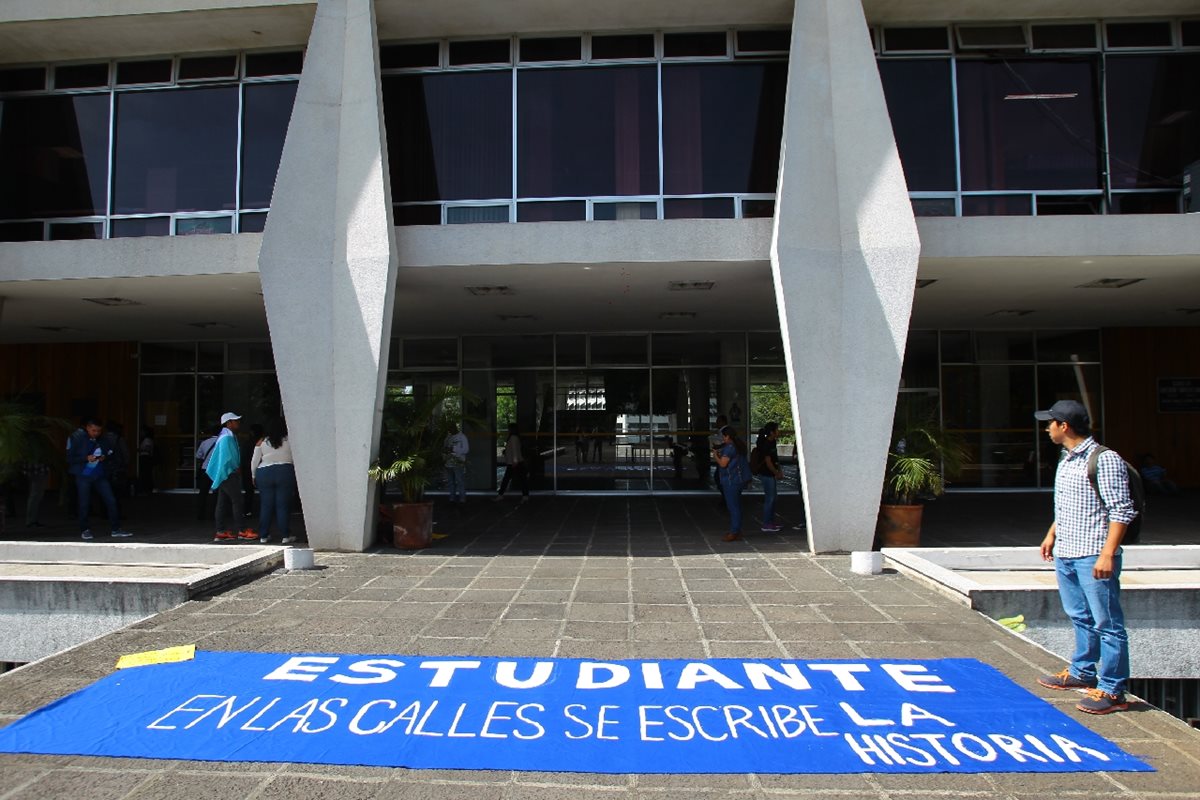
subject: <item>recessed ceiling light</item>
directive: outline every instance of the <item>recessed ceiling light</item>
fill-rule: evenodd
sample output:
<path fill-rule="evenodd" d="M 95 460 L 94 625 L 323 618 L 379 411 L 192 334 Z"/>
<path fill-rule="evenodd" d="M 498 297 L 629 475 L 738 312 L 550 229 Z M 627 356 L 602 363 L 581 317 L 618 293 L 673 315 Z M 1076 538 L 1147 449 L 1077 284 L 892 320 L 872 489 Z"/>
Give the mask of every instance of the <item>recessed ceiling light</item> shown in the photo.
<path fill-rule="evenodd" d="M 142 303 L 130 299 L 118 297 L 101 297 L 97 298 L 81 298 L 85 301 L 104 306 L 128 306 L 141 305 Z"/>
<path fill-rule="evenodd" d="M 665 320 L 688 320 L 697 318 L 697 312 L 686 311 L 678 311 L 674 312 L 661 312 L 658 319 Z"/>
<path fill-rule="evenodd" d="M 992 312 L 987 316 L 1011 316 L 1022 317 L 1034 313 L 1034 310 L 1018 309 L 1005 309 Z"/>
<path fill-rule="evenodd" d="M 916 279 L 916 289 L 921 289 L 926 287 L 938 281 L 935 279 Z"/>
<path fill-rule="evenodd" d="M 671 281 L 668 285 L 668 291 L 707 291 L 712 289 L 715 285 L 715 281 Z"/>
<path fill-rule="evenodd" d="M 500 285 L 496 286 L 471 286 L 463 287 L 471 294 L 477 296 L 502 295 L 511 295 L 515 293 L 513 289 L 506 285 Z"/>
<path fill-rule="evenodd" d="M 217 322 L 196 322 L 192 323 L 187 323 L 188 326 L 203 329 L 231 329 L 235 326 L 229 324 Z"/>
<path fill-rule="evenodd" d="M 1132 279 L 1126 278 L 1104 278 L 1076 286 L 1075 288 L 1092 288 L 1111 289 L 1122 288 L 1144 280 L 1139 278 Z"/>

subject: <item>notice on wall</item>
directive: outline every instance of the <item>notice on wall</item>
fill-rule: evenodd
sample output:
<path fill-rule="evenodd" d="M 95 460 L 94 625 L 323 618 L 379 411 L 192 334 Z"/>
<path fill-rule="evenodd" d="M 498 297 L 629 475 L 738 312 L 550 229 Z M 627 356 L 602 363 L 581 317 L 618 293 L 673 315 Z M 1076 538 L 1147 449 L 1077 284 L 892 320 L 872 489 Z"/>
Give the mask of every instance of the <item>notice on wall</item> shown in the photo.
<path fill-rule="evenodd" d="M 1160 413 L 1200 412 L 1200 378 L 1158 378 L 1158 409 Z"/>
<path fill-rule="evenodd" d="M 0 752 L 227 761 L 260 761 L 423 768 L 636 773 L 845 773 L 1153 771 L 1149 767 L 981 662 L 970 659 L 904 660 L 618 660 L 263 654 L 200 651 L 193 660 L 125 668 L 0 730 Z"/>

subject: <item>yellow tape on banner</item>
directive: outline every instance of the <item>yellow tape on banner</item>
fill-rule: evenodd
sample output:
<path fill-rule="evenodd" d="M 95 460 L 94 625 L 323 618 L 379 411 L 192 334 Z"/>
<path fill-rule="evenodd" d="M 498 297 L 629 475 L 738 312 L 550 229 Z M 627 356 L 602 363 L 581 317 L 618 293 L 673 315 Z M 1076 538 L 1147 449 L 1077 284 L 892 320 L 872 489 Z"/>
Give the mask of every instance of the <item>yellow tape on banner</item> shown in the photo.
<path fill-rule="evenodd" d="M 116 665 L 117 669 L 155 664 L 170 663 L 193 660 L 195 656 L 195 644 L 190 644 L 157 650 L 125 655 L 120 658 Z"/>

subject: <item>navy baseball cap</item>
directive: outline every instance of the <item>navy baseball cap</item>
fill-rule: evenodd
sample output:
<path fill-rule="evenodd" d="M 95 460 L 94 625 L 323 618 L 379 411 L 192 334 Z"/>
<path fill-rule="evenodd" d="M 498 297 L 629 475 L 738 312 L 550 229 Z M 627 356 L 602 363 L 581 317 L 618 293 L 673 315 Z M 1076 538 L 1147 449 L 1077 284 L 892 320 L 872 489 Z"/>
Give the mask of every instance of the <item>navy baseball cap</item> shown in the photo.
<path fill-rule="evenodd" d="M 1037 411 L 1033 414 L 1037 420 L 1045 421 L 1054 420 L 1066 423 L 1074 429 L 1087 429 L 1090 425 L 1090 418 L 1086 409 L 1080 402 L 1073 400 L 1061 400 L 1052 405 L 1050 409 L 1043 411 Z"/>

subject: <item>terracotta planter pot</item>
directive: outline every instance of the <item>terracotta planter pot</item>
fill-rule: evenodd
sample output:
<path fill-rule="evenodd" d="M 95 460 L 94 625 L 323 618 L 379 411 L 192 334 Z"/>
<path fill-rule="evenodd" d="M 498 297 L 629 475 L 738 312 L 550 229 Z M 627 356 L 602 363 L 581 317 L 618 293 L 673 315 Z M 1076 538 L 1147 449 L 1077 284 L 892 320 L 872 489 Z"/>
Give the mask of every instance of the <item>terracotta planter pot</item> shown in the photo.
<path fill-rule="evenodd" d="M 390 524 L 392 544 L 398 549 L 413 550 L 428 547 L 432 541 L 433 503 L 399 503 L 380 505 L 380 512 L 385 524 L 384 531 Z"/>
<path fill-rule="evenodd" d="M 876 537 L 881 547 L 895 547 L 908 548 L 920 546 L 920 533 L 923 505 L 889 505 L 885 504 L 880 506 L 880 511 L 877 522 Z"/>

